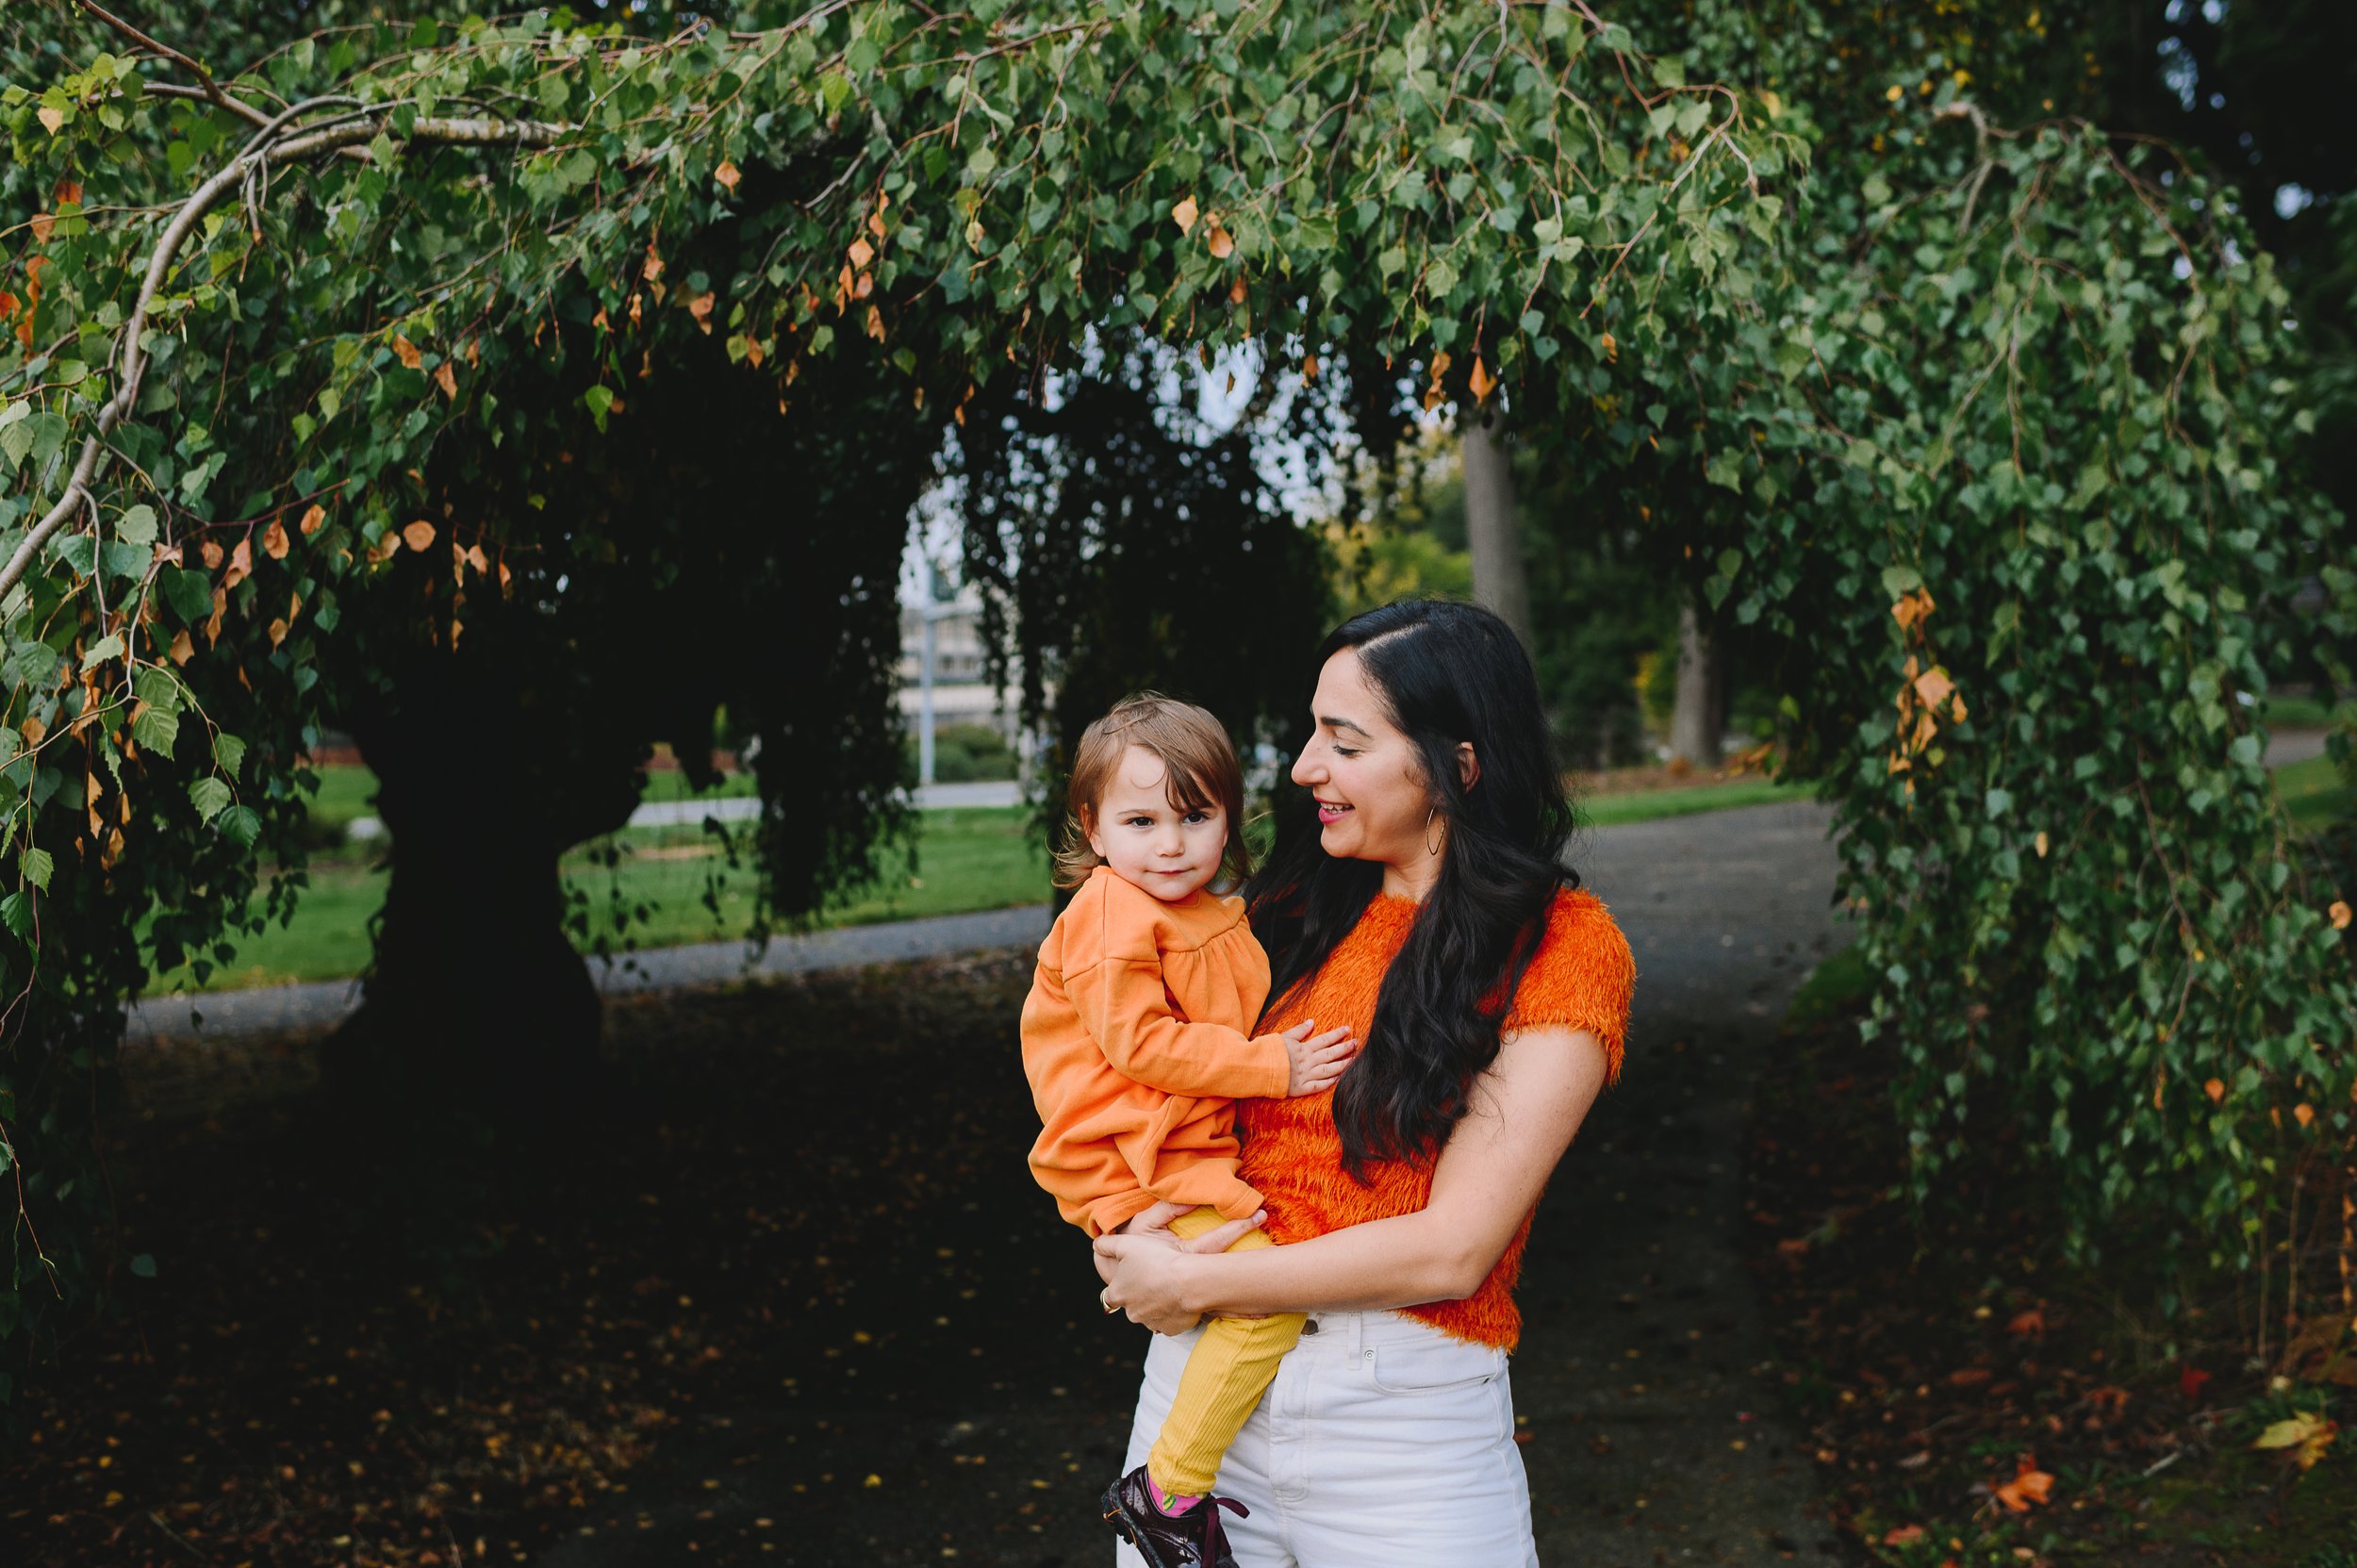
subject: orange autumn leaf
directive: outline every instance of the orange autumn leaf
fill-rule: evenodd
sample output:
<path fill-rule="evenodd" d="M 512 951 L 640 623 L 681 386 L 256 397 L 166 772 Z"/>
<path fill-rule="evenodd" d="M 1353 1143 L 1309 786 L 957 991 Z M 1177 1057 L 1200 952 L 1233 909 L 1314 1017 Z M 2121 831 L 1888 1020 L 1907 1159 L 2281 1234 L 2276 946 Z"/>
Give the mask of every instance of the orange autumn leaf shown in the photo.
<path fill-rule="evenodd" d="M 2009 1512 L 2021 1513 L 2050 1501 L 2055 1477 L 2035 1467 L 2035 1458 L 2025 1455 L 2019 1462 L 2020 1467 L 2013 1480 L 1994 1488 L 1993 1495 Z"/>
<path fill-rule="evenodd" d="M 436 536 L 436 529 L 428 520 L 420 519 L 405 526 L 401 532 L 401 541 L 413 551 L 422 552 L 432 544 Z"/>
<path fill-rule="evenodd" d="M 194 649 L 192 640 L 188 631 L 183 629 L 175 632 L 169 647 L 168 655 L 175 665 L 185 665 L 193 656 Z"/>
<path fill-rule="evenodd" d="M 1189 196 L 1182 199 L 1172 207 L 1171 216 L 1183 234 L 1190 234 L 1199 215 L 1199 210 L 1193 197 Z"/>
<path fill-rule="evenodd" d="M 288 631 L 288 622 L 283 619 L 273 619 L 268 628 L 268 635 L 273 650 L 282 644 Z"/>
<path fill-rule="evenodd" d="M 207 569 L 218 569 L 225 558 L 225 553 L 218 542 L 207 537 L 200 543 L 200 555 Z"/>
<path fill-rule="evenodd" d="M 1228 297 L 1232 304 L 1240 305 L 1244 304 L 1248 297 L 1248 286 L 1245 276 L 1240 272 L 1231 283 Z"/>
<path fill-rule="evenodd" d="M 716 168 L 714 177 L 723 188 L 733 191 L 740 182 L 741 174 L 737 167 L 730 160 L 725 159 Z"/>
<path fill-rule="evenodd" d="M 871 304 L 868 307 L 865 320 L 865 329 L 868 336 L 875 340 L 881 342 L 885 338 L 885 329 L 881 313 L 877 306 Z"/>
<path fill-rule="evenodd" d="M 455 382 L 453 367 L 446 358 L 433 374 L 433 378 L 447 399 L 455 400 Z"/>
<path fill-rule="evenodd" d="M 1231 256 L 1235 248 L 1233 237 L 1222 226 L 1214 221 L 1211 227 L 1207 242 L 1209 250 L 1214 258 L 1223 260 Z"/>
<path fill-rule="evenodd" d="M 313 535 L 323 522 L 326 515 L 322 506 L 315 503 L 308 507 L 301 520 L 299 526 L 300 532 L 306 536 Z"/>
<path fill-rule="evenodd" d="M 662 277 L 665 268 L 665 263 L 651 243 L 647 249 L 642 268 L 642 277 L 644 281 L 654 282 Z"/>
<path fill-rule="evenodd" d="M 687 301 L 687 308 L 701 331 L 708 335 L 712 329 L 710 319 L 715 304 L 715 295 L 709 290 Z"/>
<path fill-rule="evenodd" d="M 2348 929 L 2351 923 L 2352 916 L 2351 906 L 2345 900 L 2334 900 L 2328 908 L 2328 916 L 2333 929 L 2337 931 Z"/>
<path fill-rule="evenodd" d="M 1935 706 L 1947 699 L 1954 690 L 1954 684 L 1943 668 L 1935 667 L 1916 678 L 1913 684 L 1916 694 L 1928 706 Z"/>
<path fill-rule="evenodd" d="M 864 237 L 854 240 L 847 253 L 853 269 L 865 269 L 876 255 L 874 249 Z"/>
<path fill-rule="evenodd" d="M 2226 1085 L 2218 1079 L 2214 1077 L 2205 1081 L 2204 1090 L 2208 1097 L 2214 1103 L 2221 1102 L 2226 1093 Z"/>
<path fill-rule="evenodd" d="M 32 237 L 36 243 L 47 243 L 54 230 L 55 214 L 43 212 L 33 215 L 29 221 Z"/>
<path fill-rule="evenodd" d="M 53 188 L 53 199 L 60 205 L 74 204 L 78 205 L 81 200 L 83 188 L 79 183 L 68 178 L 60 178 Z"/>
<path fill-rule="evenodd" d="M 289 551 L 289 537 L 282 522 L 273 519 L 264 533 L 263 545 L 265 553 L 274 560 L 283 560 Z"/>
<path fill-rule="evenodd" d="M 2047 1330 L 2047 1324 L 2041 1308 L 2033 1308 L 2018 1314 L 2007 1323 L 2007 1333 L 2017 1336 L 2032 1335 L 2043 1336 Z"/>
<path fill-rule="evenodd" d="M 1615 336 L 1607 331 L 1600 335 L 1599 344 L 1607 362 L 1617 362 L 1618 344 Z"/>
<path fill-rule="evenodd" d="M 1469 384 L 1476 404 L 1486 402 L 1490 392 L 1496 384 L 1489 372 L 1482 357 L 1477 355 L 1469 377 Z"/>
<path fill-rule="evenodd" d="M 409 369 L 419 369 L 421 363 L 421 351 L 404 336 L 397 334 L 393 341 L 393 349 L 401 364 Z"/>
<path fill-rule="evenodd" d="M 2312 1105 L 2302 1102 L 2294 1106 L 2293 1114 L 2295 1119 L 2302 1129 L 2311 1125 L 2315 1119 L 2316 1114 Z"/>
<path fill-rule="evenodd" d="M 223 584 L 223 588 L 233 588 L 252 573 L 252 543 L 250 535 L 239 540 L 229 557 L 229 568 Z"/>
<path fill-rule="evenodd" d="M 1911 1525 L 1887 1530 L 1882 1539 L 1882 1545 L 1897 1546 L 1913 1544 L 1924 1539 L 1926 1531 L 1920 1525 Z"/>

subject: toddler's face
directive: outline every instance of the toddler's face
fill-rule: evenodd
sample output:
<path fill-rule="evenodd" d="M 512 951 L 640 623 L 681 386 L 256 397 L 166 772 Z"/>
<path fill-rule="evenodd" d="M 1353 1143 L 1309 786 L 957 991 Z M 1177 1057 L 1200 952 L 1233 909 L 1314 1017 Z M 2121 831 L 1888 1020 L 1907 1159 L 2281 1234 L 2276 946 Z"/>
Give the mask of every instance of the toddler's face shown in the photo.
<path fill-rule="evenodd" d="M 1217 875 L 1228 836 L 1225 810 L 1215 805 L 1188 809 L 1175 808 L 1167 798 L 1164 764 L 1150 752 L 1134 745 L 1126 751 L 1104 790 L 1087 835 L 1091 847 L 1120 878 L 1165 901 L 1181 901 L 1209 883 Z"/>

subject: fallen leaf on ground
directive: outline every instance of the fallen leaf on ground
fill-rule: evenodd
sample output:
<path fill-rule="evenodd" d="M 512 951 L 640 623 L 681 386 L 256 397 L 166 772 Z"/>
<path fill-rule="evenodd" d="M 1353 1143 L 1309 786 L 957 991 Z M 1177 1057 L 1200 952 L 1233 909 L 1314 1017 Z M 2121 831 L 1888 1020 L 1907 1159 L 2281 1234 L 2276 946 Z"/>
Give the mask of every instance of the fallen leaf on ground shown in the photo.
<path fill-rule="evenodd" d="M 2019 1461 L 2019 1468 L 2014 1479 L 1993 1489 L 1993 1495 L 2009 1511 L 2022 1513 L 2050 1500 L 2054 1479 L 2052 1474 L 2036 1469 L 2034 1456 L 2024 1455 Z"/>
<path fill-rule="evenodd" d="M 2270 1424 L 2251 1445 L 2260 1449 L 2292 1449 L 2299 1467 L 2303 1470 L 2313 1468 L 2334 1440 L 2338 1429 L 2337 1424 L 2317 1412 L 2303 1412 L 2299 1415 Z"/>

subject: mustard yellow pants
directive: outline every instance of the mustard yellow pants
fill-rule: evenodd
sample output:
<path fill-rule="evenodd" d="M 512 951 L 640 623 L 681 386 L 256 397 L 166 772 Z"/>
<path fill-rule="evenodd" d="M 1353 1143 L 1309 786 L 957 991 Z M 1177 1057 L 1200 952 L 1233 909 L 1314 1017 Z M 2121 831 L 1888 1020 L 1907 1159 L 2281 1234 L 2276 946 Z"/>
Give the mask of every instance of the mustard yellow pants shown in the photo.
<path fill-rule="evenodd" d="M 1299 1312 L 1255 1318 L 1211 1318 L 1187 1361 L 1174 1401 L 1147 1458 L 1148 1474 L 1166 1494 L 1198 1496 L 1211 1492 L 1226 1453 L 1275 1378 L 1281 1360 L 1297 1343 L 1305 1319 Z M 1226 1222 L 1214 1208 L 1201 1206 L 1171 1221 L 1170 1230 L 1184 1240 L 1201 1236 Z M 1264 1231 L 1254 1228 L 1227 1250 L 1260 1249 L 1274 1245 Z"/>

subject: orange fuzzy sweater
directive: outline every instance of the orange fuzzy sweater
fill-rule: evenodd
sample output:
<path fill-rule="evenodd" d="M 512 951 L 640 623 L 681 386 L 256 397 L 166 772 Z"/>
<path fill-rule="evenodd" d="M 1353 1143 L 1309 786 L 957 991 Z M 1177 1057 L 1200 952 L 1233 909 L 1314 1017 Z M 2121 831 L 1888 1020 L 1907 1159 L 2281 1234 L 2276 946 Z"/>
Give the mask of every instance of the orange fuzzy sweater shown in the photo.
<path fill-rule="evenodd" d="M 1365 1186 L 1344 1172 L 1330 1092 L 1287 1099 L 1253 1099 L 1238 1108 L 1244 1147 L 1241 1175 L 1263 1197 L 1270 1232 L 1279 1243 L 1292 1243 L 1361 1222 L 1419 1212 L 1429 1203 L 1433 1159 L 1380 1163 L 1370 1167 Z M 1585 890 L 1558 893 L 1541 945 L 1523 978 L 1502 1031 L 1556 1025 L 1592 1032 L 1607 1049 L 1609 1081 L 1619 1075 L 1636 969 L 1628 945 L 1602 902 Z M 1367 1037 L 1385 972 L 1407 940 L 1419 906 L 1410 900 L 1378 895 L 1310 982 L 1273 1009 L 1262 1027 L 1281 1030 L 1306 1017 Z M 1464 1340 L 1513 1348 L 1519 1340 L 1520 1315 L 1512 1296 L 1531 1223 L 1526 1214 L 1496 1265 L 1473 1296 L 1403 1309 L 1405 1313 Z"/>
<path fill-rule="evenodd" d="M 1059 916 L 1042 949 L 1021 1018 L 1022 1059 L 1044 1129 L 1029 1158 L 1034 1176 L 1057 1200 L 1063 1218 L 1102 1235 L 1161 1199 L 1214 1208 L 1230 1219 L 1251 1215 L 1259 1196 L 1238 1177 L 1233 1098 L 1284 1094 L 1290 1082 L 1291 1058 L 1279 1034 L 1250 1034 L 1271 983 L 1267 958 L 1246 925 L 1242 900 L 1199 893 L 1165 903 L 1099 866 Z"/>

